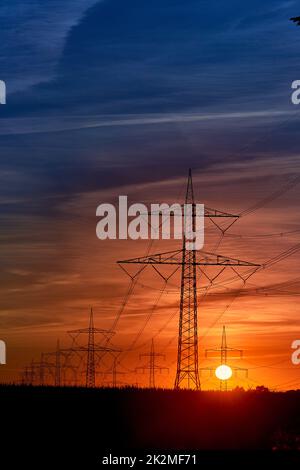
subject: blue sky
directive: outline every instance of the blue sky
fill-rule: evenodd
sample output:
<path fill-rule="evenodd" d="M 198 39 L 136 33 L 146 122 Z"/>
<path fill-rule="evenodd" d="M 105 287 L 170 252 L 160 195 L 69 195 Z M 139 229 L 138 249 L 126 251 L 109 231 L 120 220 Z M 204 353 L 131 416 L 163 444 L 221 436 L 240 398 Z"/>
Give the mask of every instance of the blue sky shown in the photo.
<path fill-rule="evenodd" d="M 297 1 L 227 1 L 194 1 L 156 0 L 148 2 L 130 0 L 74 1 L 27 1 L 13 0 L 0 6 L 1 38 L 1 78 L 7 81 L 8 105 L 0 110 L 3 157 L 3 167 L 29 176 L 38 176 L 46 185 L 57 182 L 57 172 L 72 180 L 82 176 L 82 164 L 88 177 L 98 172 L 105 184 L 112 184 L 110 162 L 115 169 L 134 164 L 136 177 L 140 179 L 149 159 L 165 173 L 170 175 L 169 160 L 163 156 L 168 148 L 179 161 L 182 151 L 193 165 L 207 165 L 216 158 L 224 158 L 223 152 L 235 152 L 271 126 L 281 126 L 295 109 L 290 103 L 290 82 L 297 77 L 300 36 L 288 19 L 297 12 Z M 171 174 L 179 174 L 184 167 L 178 162 L 171 170 Z M 218 134 L 219 147 L 210 134 Z M 282 143 L 276 142 L 272 150 L 277 149 Z M 194 156 L 196 146 L 201 155 Z M 184 122 L 192 114 L 192 122 Z M 67 168 L 62 170 L 62 160 Z"/>

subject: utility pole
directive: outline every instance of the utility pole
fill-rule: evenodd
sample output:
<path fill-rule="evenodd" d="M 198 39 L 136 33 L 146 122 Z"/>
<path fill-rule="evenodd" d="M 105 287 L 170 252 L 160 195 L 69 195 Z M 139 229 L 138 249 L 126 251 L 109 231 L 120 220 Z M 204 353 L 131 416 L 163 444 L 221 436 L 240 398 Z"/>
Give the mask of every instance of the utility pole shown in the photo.
<path fill-rule="evenodd" d="M 239 357 L 242 358 L 243 356 L 243 350 L 234 348 L 230 348 L 227 346 L 226 329 L 223 325 L 221 348 L 207 349 L 205 351 L 205 357 L 208 357 L 208 353 L 220 352 L 221 365 L 228 366 L 228 353 L 235 352 L 239 353 Z M 248 375 L 248 369 L 234 366 L 229 367 L 234 371 L 237 376 L 237 371 L 242 371 L 246 372 L 246 378 Z M 220 383 L 220 391 L 227 391 L 227 380 L 222 380 L 221 378 Z M 204 368 L 201 370 L 207 370 L 214 371 L 214 368 Z"/>
<path fill-rule="evenodd" d="M 140 370 L 146 371 L 144 370 L 149 370 L 149 388 L 155 388 L 155 371 L 158 370 L 160 371 L 165 370 L 169 370 L 165 367 L 163 367 L 156 365 L 156 361 L 155 361 L 157 357 L 161 357 L 165 358 L 164 354 L 155 353 L 154 348 L 154 341 L 152 338 L 150 352 L 145 354 L 140 354 L 140 359 L 144 357 L 145 357 L 149 358 L 149 362 L 146 366 L 137 367 L 135 371 Z"/>
<path fill-rule="evenodd" d="M 198 317 L 197 294 L 197 267 L 206 266 L 220 266 L 220 271 L 218 275 L 213 278 L 216 279 L 228 266 L 233 269 L 241 267 L 248 267 L 254 270 L 247 278 L 248 279 L 260 265 L 256 264 L 202 251 L 190 250 L 186 250 L 186 236 L 184 231 L 183 238 L 182 249 L 122 261 L 118 261 L 119 265 L 128 264 L 159 265 L 173 265 L 181 266 L 181 284 L 179 325 L 178 338 L 177 369 L 175 383 L 175 389 L 182 388 L 189 388 L 200 389 L 200 382 L 198 366 Z M 224 233 L 240 216 L 234 215 L 205 207 L 204 216 L 208 218 Z M 190 205 L 192 209 L 192 228 L 195 232 L 196 203 L 195 204 L 191 169 L 189 170 L 185 200 L 185 205 Z M 230 223 L 226 229 L 220 227 L 216 221 L 220 218 L 230 219 Z M 185 219 L 183 224 L 188 225 L 189 221 Z"/>

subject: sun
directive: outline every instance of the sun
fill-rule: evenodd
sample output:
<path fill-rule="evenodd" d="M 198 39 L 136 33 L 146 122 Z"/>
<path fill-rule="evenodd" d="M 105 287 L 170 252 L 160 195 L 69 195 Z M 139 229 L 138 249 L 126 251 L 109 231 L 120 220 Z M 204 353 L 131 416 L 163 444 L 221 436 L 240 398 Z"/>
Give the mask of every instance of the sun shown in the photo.
<path fill-rule="evenodd" d="M 216 377 L 220 380 L 227 380 L 231 378 L 232 376 L 232 370 L 229 366 L 222 364 L 224 365 L 221 365 L 216 368 L 215 373 Z"/>

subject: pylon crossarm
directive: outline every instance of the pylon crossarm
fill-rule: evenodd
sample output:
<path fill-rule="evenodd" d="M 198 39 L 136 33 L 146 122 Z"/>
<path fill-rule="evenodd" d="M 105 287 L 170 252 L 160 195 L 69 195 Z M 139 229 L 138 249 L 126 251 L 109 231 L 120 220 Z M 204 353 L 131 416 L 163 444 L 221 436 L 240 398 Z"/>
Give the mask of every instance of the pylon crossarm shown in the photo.
<path fill-rule="evenodd" d="M 205 350 L 205 357 L 209 356 L 208 355 L 208 353 L 219 352 L 223 350 L 220 348 L 212 348 L 214 349 L 209 349 Z"/>
<path fill-rule="evenodd" d="M 235 219 L 233 223 L 237 220 L 240 216 L 215 209 L 204 206 L 204 217 L 211 218 L 233 218 Z M 178 216 L 184 216 L 184 209 L 185 205 L 183 204 L 176 204 L 176 206 L 180 206 L 181 210 L 180 213 L 173 212 L 168 209 L 167 208 L 165 213 L 163 210 L 154 211 L 150 211 L 140 214 L 143 215 L 148 215 L 146 216 L 153 215 L 162 215 L 162 216 L 166 215 L 171 217 Z M 195 217 L 196 217 L 196 214 L 191 214 Z M 194 207 L 197 204 L 193 203 Z"/>
<path fill-rule="evenodd" d="M 94 348 L 93 346 L 93 351 L 112 352 L 119 352 L 119 350 L 109 348 L 105 347 L 95 346 Z M 72 351 L 77 352 L 85 352 L 89 350 L 89 347 L 87 346 L 78 346 L 74 348 L 72 348 Z"/>
<path fill-rule="evenodd" d="M 200 252 L 196 252 L 196 265 L 203 265 L 220 266 L 218 265 L 225 266 L 231 266 L 252 267 L 260 267 L 260 265 L 255 263 L 250 262 L 233 258 L 222 256 L 224 255 L 215 254 L 202 251 L 198 251 Z"/>
<path fill-rule="evenodd" d="M 118 261 L 117 262 L 119 265 L 124 264 L 132 264 L 130 263 L 137 264 L 182 264 L 179 262 L 182 254 L 182 249 L 178 250 L 166 252 L 150 255 L 145 257 L 140 257 L 126 260 Z"/>
<path fill-rule="evenodd" d="M 261 266 L 259 264 L 228 257 L 222 255 L 210 253 L 202 251 L 196 251 L 196 260 L 191 262 L 192 265 L 215 266 L 228 266 L 255 267 L 259 268 Z M 147 265 L 160 264 L 172 265 L 177 264 L 177 265 L 188 264 L 182 260 L 183 249 L 178 250 L 150 255 L 145 257 L 140 257 L 126 260 L 118 261 L 117 264 L 143 264 Z"/>
<path fill-rule="evenodd" d="M 252 275 L 256 273 L 259 268 L 260 270 L 261 265 L 255 265 L 255 269 L 249 273 L 250 272 L 248 272 L 243 275 L 242 275 L 233 267 L 231 267 L 232 270 L 236 275 L 239 278 L 245 283 L 249 280 Z"/>
<path fill-rule="evenodd" d="M 215 209 L 205 206 L 205 217 L 214 218 L 220 217 L 227 218 L 231 218 L 238 219 L 240 216 Z"/>
<path fill-rule="evenodd" d="M 234 219 L 230 224 L 225 227 L 222 226 L 217 223 L 214 219 L 215 218 L 210 217 L 210 220 L 217 229 L 220 230 L 223 235 L 233 226 L 238 219 L 239 216 L 230 216 L 230 215 L 226 217 L 234 217 Z M 216 215 L 215 217 L 217 217 Z"/>
<path fill-rule="evenodd" d="M 208 276 L 206 272 L 198 266 L 198 270 L 206 277 L 210 284 L 211 285 L 213 284 L 215 280 L 219 278 L 222 273 L 226 270 L 227 266 L 222 266 L 222 267 L 218 273 L 213 277 L 212 278 Z"/>
<path fill-rule="evenodd" d="M 88 334 L 91 330 L 94 333 L 100 334 L 110 337 L 116 334 L 114 331 L 110 330 L 106 330 L 97 328 L 93 328 L 89 329 L 90 328 L 82 328 L 84 329 L 72 330 L 67 332 L 72 339 L 76 339 L 79 335 L 84 333 Z"/>
<path fill-rule="evenodd" d="M 226 347 L 226 350 L 230 352 L 233 352 L 240 353 L 240 356 L 236 356 L 237 357 L 241 357 L 243 354 L 243 350 L 236 348 L 234 348 Z M 233 357 L 234 357 L 234 356 L 230 356 Z"/>
<path fill-rule="evenodd" d="M 179 269 L 180 267 L 181 266 L 177 266 L 173 272 L 168 276 L 164 276 L 154 264 L 151 265 L 151 266 L 162 279 L 167 283 Z"/>
<path fill-rule="evenodd" d="M 119 265 L 122 270 L 130 277 L 133 282 L 139 275 L 146 267 L 147 266 L 143 266 L 133 275 L 126 270 L 124 266 L 122 266 L 121 262 L 118 262 Z"/>

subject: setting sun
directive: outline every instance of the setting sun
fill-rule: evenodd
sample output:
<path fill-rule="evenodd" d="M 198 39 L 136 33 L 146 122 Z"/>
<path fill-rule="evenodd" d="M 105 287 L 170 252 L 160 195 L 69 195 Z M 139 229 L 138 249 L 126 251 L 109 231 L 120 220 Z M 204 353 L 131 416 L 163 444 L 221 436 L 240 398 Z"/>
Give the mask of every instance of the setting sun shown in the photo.
<path fill-rule="evenodd" d="M 231 378 L 232 376 L 232 370 L 229 366 L 222 364 L 224 365 L 221 365 L 216 368 L 215 373 L 216 377 L 220 380 L 227 380 Z"/>

